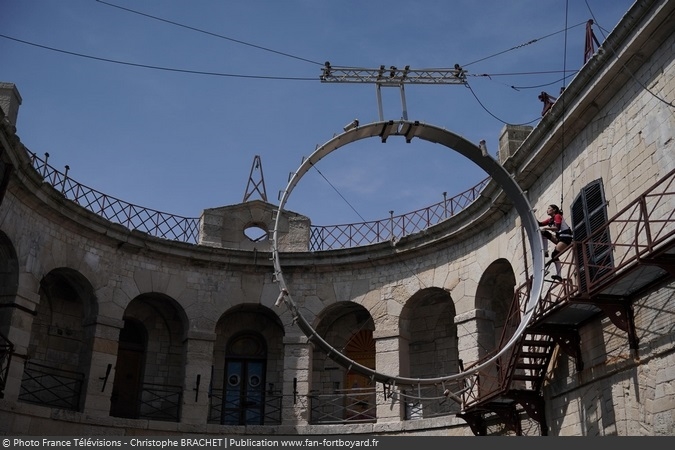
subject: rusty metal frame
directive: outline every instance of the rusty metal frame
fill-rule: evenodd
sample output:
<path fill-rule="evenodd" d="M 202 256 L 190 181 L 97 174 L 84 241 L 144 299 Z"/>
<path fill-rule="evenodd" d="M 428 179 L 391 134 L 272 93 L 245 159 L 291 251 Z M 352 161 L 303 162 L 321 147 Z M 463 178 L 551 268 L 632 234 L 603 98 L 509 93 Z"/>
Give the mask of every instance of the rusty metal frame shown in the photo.
<path fill-rule="evenodd" d="M 543 294 L 523 339 L 527 333 L 544 335 L 554 340 L 563 351 L 575 359 L 577 371 L 583 370 L 577 324 L 548 326 L 544 319 L 572 304 L 591 304 L 610 319 L 616 327 L 627 333 L 630 347 L 635 350 L 639 345 L 634 322 L 632 300 L 647 291 L 655 288 L 675 276 L 675 263 L 670 255 L 675 242 L 675 170 L 672 170 L 611 218 L 599 229 L 586 239 L 570 247 L 560 254 L 560 260 L 563 266 L 563 282 L 550 284 Z M 481 433 L 484 422 L 482 416 L 502 397 L 520 399 L 518 391 L 513 389 L 512 383 L 517 361 L 522 355 L 521 348 L 514 346 L 511 352 L 499 360 L 497 376 L 490 379 L 487 373 L 476 374 L 470 389 L 463 394 L 463 403 L 468 411 L 458 416 L 464 418 L 475 432 Z M 601 292 L 629 274 L 640 265 L 657 265 L 665 271 L 665 275 L 647 283 L 636 291 L 623 296 L 617 295 L 606 295 Z M 588 264 L 589 255 L 594 245 L 611 245 L 616 265 L 600 266 L 602 275 L 597 278 L 591 278 L 587 269 L 581 275 L 578 270 L 578 257 Z M 525 302 L 532 282 L 528 280 L 516 289 L 510 310 L 508 314 L 500 346 L 504 343 L 513 327 L 525 310 Z M 544 424 L 538 414 L 543 407 L 531 404 L 534 409 L 530 417 L 540 420 L 544 432 Z M 606 230 L 611 230 L 611 242 L 597 242 Z M 544 373 L 538 383 L 533 381 L 534 388 L 540 389 Z M 575 249 L 581 249 L 582 254 L 578 255 Z M 534 391 L 528 391 L 528 395 L 535 395 Z"/>

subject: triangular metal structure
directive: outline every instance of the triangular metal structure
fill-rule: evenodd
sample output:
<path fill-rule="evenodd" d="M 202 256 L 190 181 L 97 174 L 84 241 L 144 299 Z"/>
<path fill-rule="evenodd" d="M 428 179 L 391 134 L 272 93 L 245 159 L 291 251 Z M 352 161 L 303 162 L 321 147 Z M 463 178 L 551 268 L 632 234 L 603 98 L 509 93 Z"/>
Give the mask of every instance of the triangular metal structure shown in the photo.
<path fill-rule="evenodd" d="M 246 190 L 244 195 L 243 202 L 248 201 L 251 196 L 256 192 L 258 193 L 263 201 L 267 202 L 267 198 L 262 166 L 260 155 L 255 155 L 251 169 Z"/>
<path fill-rule="evenodd" d="M 594 20 L 588 20 L 586 26 L 585 48 L 584 57 L 584 64 L 589 61 L 595 52 L 595 46 L 599 47 L 600 45 L 592 29 L 592 25 L 594 24 Z"/>

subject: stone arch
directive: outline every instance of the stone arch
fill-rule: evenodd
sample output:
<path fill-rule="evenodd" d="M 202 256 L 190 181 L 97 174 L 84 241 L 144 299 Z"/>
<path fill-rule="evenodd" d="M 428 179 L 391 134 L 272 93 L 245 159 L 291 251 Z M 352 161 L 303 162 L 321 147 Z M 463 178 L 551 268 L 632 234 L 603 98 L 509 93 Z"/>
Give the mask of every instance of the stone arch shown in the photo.
<path fill-rule="evenodd" d="M 513 300 L 516 284 L 516 279 L 511 263 L 503 257 L 492 262 L 483 273 L 477 287 L 475 299 L 476 311 L 477 349 L 479 360 L 495 353 L 500 346 L 500 342 L 505 342 L 513 335 L 515 328 L 513 324 L 507 326 L 508 316 Z M 496 365 L 484 367 L 479 373 L 481 379 L 480 392 L 492 392 L 498 387 L 499 379 L 498 369 Z"/>
<path fill-rule="evenodd" d="M 422 289 L 409 298 L 402 310 L 400 318 L 400 334 L 408 338 L 407 358 L 409 362 L 408 372 L 411 378 L 432 378 L 459 372 L 457 337 L 457 329 L 454 322 L 455 312 L 455 305 L 449 292 L 440 288 L 433 287 Z"/>
<path fill-rule="evenodd" d="M 482 326 L 478 326 L 479 333 L 478 340 L 478 351 L 479 357 L 483 357 L 496 349 L 502 336 L 514 295 L 516 284 L 516 277 L 511 264 L 507 259 L 501 258 L 492 262 L 483 273 L 478 284 L 475 297 L 475 305 L 478 312 L 477 317 L 485 322 Z"/>
<path fill-rule="evenodd" d="M 318 347 L 314 347 L 312 355 L 312 373 L 310 390 L 319 404 L 326 403 L 321 413 L 343 420 L 359 420 L 371 421 L 375 419 L 375 384 L 372 379 L 356 371 L 337 363 Z M 344 301 L 327 306 L 316 318 L 316 330 L 332 347 L 357 363 L 374 370 L 376 366 L 376 350 L 373 335 L 375 324 L 370 312 L 363 306 L 354 302 Z M 326 411 L 325 408 L 334 408 L 334 411 Z M 318 419 L 310 418 L 313 423 Z"/>
<path fill-rule="evenodd" d="M 457 327 L 455 321 L 456 312 L 454 302 L 449 292 L 442 288 L 432 287 L 419 290 L 408 299 L 401 312 L 399 326 L 402 338 L 401 355 L 402 366 L 400 370 L 411 378 L 434 378 L 458 373 L 462 370 L 459 358 Z M 429 417 L 448 414 L 457 408 L 455 402 L 422 402 L 419 397 L 440 398 L 446 388 L 453 386 L 422 386 L 404 393 L 410 396 L 405 398 L 407 419 Z"/>
<path fill-rule="evenodd" d="M 85 396 L 84 387 L 84 380 L 88 379 L 95 321 L 97 314 L 98 306 L 92 285 L 81 273 L 69 268 L 59 268 L 51 271 L 40 280 L 39 301 L 33 321 L 19 400 L 41 405 L 76 410 L 81 410 Z"/>
<path fill-rule="evenodd" d="M 369 346 L 366 342 L 371 339 L 375 326 L 373 319 L 368 310 L 356 303 L 344 301 L 330 305 L 316 317 L 316 331 L 333 347 L 343 353 L 354 339 L 360 339 L 363 343 L 361 347 Z M 332 390 L 350 388 L 345 385 L 347 370 L 331 360 L 325 353 L 316 347 L 313 352 L 312 381 L 313 390 L 327 392 Z M 364 358 L 374 362 L 374 353 L 372 358 Z"/>
<path fill-rule="evenodd" d="M 235 425 L 272 425 L 281 423 L 281 407 L 284 366 L 284 348 L 283 339 L 285 332 L 283 325 L 277 315 L 267 307 L 256 304 L 240 304 L 227 310 L 218 321 L 215 328 L 216 338 L 214 349 L 208 422 Z M 247 389 L 238 390 L 229 379 L 232 375 L 241 376 L 243 382 L 250 382 Z M 253 377 L 257 377 L 257 381 L 253 383 Z"/>
<path fill-rule="evenodd" d="M 113 391 L 111 398 L 110 416 L 121 417 L 135 418 L 139 416 L 142 385 L 148 340 L 148 334 L 147 330 L 142 322 L 132 317 L 126 317 L 119 337 L 117 359 L 115 370 L 115 378 L 113 382 Z"/>
<path fill-rule="evenodd" d="M 171 421 L 179 421 L 184 378 L 186 340 L 188 327 L 187 317 L 181 306 L 172 298 L 160 293 L 146 293 L 138 296 L 129 303 L 123 316 L 124 326 L 121 330 L 111 404 L 111 414 L 124 417 Z M 134 402 L 130 405 L 119 405 L 122 401 Z M 134 385 L 131 395 L 127 385 Z"/>
<path fill-rule="evenodd" d="M 0 305 L 7 306 L 15 302 L 16 295 L 18 290 L 18 259 L 14 247 L 7 235 L 0 230 Z M 0 308 L 0 398 L 2 398 L 7 380 L 7 376 L 13 348 L 13 344 L 10 340 L 10 330 L 13 320 L 13 308 L 6 308 Z"/>

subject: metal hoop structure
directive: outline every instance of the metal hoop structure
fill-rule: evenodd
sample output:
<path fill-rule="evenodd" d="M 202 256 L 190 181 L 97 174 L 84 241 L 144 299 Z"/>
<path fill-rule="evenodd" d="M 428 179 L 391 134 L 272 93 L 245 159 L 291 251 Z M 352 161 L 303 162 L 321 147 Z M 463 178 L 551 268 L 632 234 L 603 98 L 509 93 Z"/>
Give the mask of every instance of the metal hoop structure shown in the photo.
<path fill-rule="evenodd" d="M 281 196 L 276 218 L 272 244 L 272 255 L 276 280 L 279 284 L 280 292 L 276 305 L 285 303 L 290 310 L 294 320 L 311 342 L 320 348 L 333 360 L 344 367 L 370 377 L 371 381 L 397 385 L 430 385 L 468 378 L 493 363 L 514 345 L 523 333 L 533 314 L 542 292 L 544 280 L 544 251 L 538 223 L 527 198 L 510 174 L 494 159 L 478 146 L 455 134 L 439 127 L 418 122 L 402 120 L 378 122 L 354 127 L 343 133 L 336 136 L 313 152 L 290 177 L 288 184 Z M 434 378 L 412 378 L 388 375 L 366 367 L 350 359 L 333 347 L 320 336 L 298 310 L 283 276 L 278 245 L 278 236 L 280 221 L 286 203 L 292 191 L 304 175 L 323 158 L 339 148 L 356 141 L 367 138 L 379 137 L 384 144 L 389 136 L 403 136 L 409 144 L 414 137 L 427 141 L 443 145 L 467 158 L 479 166 L 497 182 L 515 206 L 525 228 L 532 253 L 533 265 L 533 278 L 529 298 L 520 323 L 510 340 L 492 357 L 466 371 Z"/>

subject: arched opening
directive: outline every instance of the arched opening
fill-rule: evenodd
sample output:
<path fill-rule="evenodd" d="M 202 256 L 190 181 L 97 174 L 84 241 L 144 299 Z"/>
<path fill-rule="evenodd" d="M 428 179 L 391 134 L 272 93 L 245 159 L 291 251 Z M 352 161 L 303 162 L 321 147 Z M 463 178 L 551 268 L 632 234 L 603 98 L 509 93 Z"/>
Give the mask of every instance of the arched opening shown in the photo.
<path fill-rule="evenodd" d="M 344 386 L 351 391 L 347 401 L 347 414 L 346 418 L 349 420 L 370 420 L 375 419 L 375 398 L 373 391 L 373 384 L 369 378 L 360 373 L 349 370 L 345 372 Z M 350 359 L 368 368 L 375 369 L 376 365 L 376 348 L 372 330 L 359 330 L 351 336 L 345 348 L 345 355 Z"/>
<path fill-rule="evenodd" d="M 244 332 L 229 339 L 226 347 L 223 394 L 223 401 L 220 424 L 229 425 L 262 425 L 264 421 L 264 397 L 265 393 L 267 349 L 263 337 L 257 333 Z"/>
<path fill-rule="evenodd" d="M 18 287 L 18 280 L 19 274 L 18 265 L 18 261 L 15 250 L 10 240 L 4 233 L 0 232 L 0 304 L 13 302 L 15 298 Z M 5 320 L 0 321 L 0 332 L 6 332 L 5 325 Z M 0 311 L 0 317 L 4 318 L 4 314 Z"/>
<path fill-rule="evenodd" d="M 482 275 L 477 288 L 475 300 L 476 308 L 485 312 L 484 316 L 489 326 L 479 327 L 481 331 L 478 341 L 480 358 L 496 349 L 504 333 L 511 333 L 515 330 L 505 330 L 504 327 L 506 323 L 509 310 L 513 301 L 516 282 L 515 274 L 509 261 L 502 258 L 491 263 Z"/>
<path fill-rule="evenodd" d="M 15 302 L 16 295 L 18 287 L 18 261 L 15 250 L 9 239 L 4 233 L 0 232 L 0 304 L 10 304 Z M 12 321 L 13 308 L 0 308 L 0 398 L 3 398 L 13 350 L 13 344 L 9 341 L 10 328 Z"/>
<path fill-rule="evenodd" d="M 270 425 L 281 424 L 282 387 L 284 366 L 283 326 L 276 315 L 266 307 L 250 304 L 244 304 L 232 308 L 223 315 L 216 325 L 216 333 L 211 380 L 208 422 L 231 425 Z"/>
<path fill-rule="evenodd" d="M 520 318 L 519 316 L 509 320 L 509 311 L 513 302 L 516 283 L 515 273 L 509 261 L 502 258 L 491 263 L 482 275 L 477 288 L 475 301 L 476 309 L 481 313 L 476 315 L 478 333 L 477 340 L 479 359 L 494 353 L 501 345 L 509 340 L 515 331 Z M 481 392 L 486 393 L 493 392 L 499 385 L 498 365 L 494 364 L 484 368 L 480 373 L 481 382 L 480 387 Z"/>
<path fill-rule="evenodd" d="M 81 404 L 84 398 L 84 380 L 88 377 L 94 319 L 96 318 L 97 305 L 91 284 L 79 273 L 71 269 L 63 268 L 51 271 L 40 282 L 40 299 L 33 322 L 21 386 L 19 400 L 44 406 L 81 411 Z"/>
<path fill-rule="evenodd" d="M 457 331 L 454 320 L 455 316 L 455 307 L 451 295 L 446 290 L 434 287 L 420 290 L 407 301 L 401 313 L 400 320 L 401 335 L 408 337 L 408 347 L 402 349 L 403 355 L 407 355 L 409 378 L 435 378 L 460 372 Z M 423 398 L 437 398 L 442 397 L 444 390 L 452 386 L 422 386 L 415 391 L 409 390 L 410 398 L 406 400 L 406 418 L 411 419 L 431 417 L 453 413 L 459 411 L 455 402 L 424 401 Z"/>
<path fill-rule="evenodd" d="M 312 404 L 310 422 L 315 424 L 322 423 L 338 423 L 344 421 L 375 421 L 376 414 L 375 384 L 370 378 L 356 371 L 340 366 L 320 349 L 315 348 L 312 357 L 312 385 L 310 395 Z M 374 322 L 369 312 L 361 305 L 351 302 L 340 302 L 328 307 L 320 316 L 316 330 L 329 344 L 354 362 L 374 370 L 376 359 L 375 342 L 373 338 Z"/>
<path fill-rule="evenodd" d="M 125 318 L 124 326 L 120 333 L 117 360 L 111 398 L 110 415 L 116 417 L 135 418 L 139 417 L 139 411 L 143 377 L 147 347 L 148 334 L 143 324 L 134 318 Z"/>
<path fill-rule="evenodd" d="M 120 332 L 120 336 L 111 404 L 110 414 L 114 416 L 176 422 L 180 420 L 183 390 L 185 361 L 185 342 L 187 330 L 187 319 L 183 310 L 174 300 L 164 294 L 149 293 L 140 295 L 129 303 L 124 315 L 124 327 Z M 134 402 L 130 404 L 122 404 L 122 402 Z"/>

